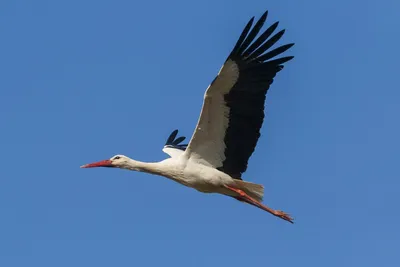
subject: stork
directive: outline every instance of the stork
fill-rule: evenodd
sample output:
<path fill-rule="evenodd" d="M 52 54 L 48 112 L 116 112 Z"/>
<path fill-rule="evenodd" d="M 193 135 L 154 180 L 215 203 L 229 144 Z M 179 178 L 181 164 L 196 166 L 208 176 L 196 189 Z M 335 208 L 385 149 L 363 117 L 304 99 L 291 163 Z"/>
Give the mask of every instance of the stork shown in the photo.
<path fill-rule="evenodd" d="M 277 73 L 283 69 L 283 64 L 293 58 L 293 56 L 274 58 L 295 45 L 291 43 L 270 49 L 283 35 L 284 29 L 272 35 L 280 22 L 275 22 L 257 37 L 267 18 L 267 10 L 252 27 L 254 20 L 254 16 L 248 22 L 231 52 L 225 61 L 218 74 L 205 91 L 201 113 L 190 141 L 185 145 L 180 144 L 186 137 L 176 138 L 178 131 L 176 130 L 171 133 L 163 149 L 170 157 L 159 162 L 152 162 L 148 163 L 134 160 L 124 155 L 116 155 L 108 159 L 84 165 L 80 168 L 105 167 L 111 167 L 143 172 L 166 177 L 176 182 L 204 193 L 218 193 L 231 197 L 259 208 L 293 224 L 293 217 L 282 211 L 272 209 L 262 203 L 264 191 L 263 185 L 253 183 L 242 180 L 242 174 L 246 171 L 249 159 L 256 148 L 264 118 L 264 108 L 267 92 Z"/>

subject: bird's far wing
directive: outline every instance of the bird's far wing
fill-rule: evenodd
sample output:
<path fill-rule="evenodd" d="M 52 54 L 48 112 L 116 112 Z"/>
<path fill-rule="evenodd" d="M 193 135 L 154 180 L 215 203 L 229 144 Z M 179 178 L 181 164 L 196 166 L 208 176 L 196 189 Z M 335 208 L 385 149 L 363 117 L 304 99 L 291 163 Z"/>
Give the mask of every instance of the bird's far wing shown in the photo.
<path fill-rule="evenodd" d="M 239 179 L 247 167 L 248 160 L 252 154 L 257 143 L 264 117 L 264 106 L 267 92 L 276 74 L 284 68 L 282 64 L 292 59 L 293 56 L 274 58 L 294 45 L 293 43 L 278 47 L 267 52 L 284 34 L 284 29 L 271 36 L 277 27 L 279 22 L 274 23 L 255 39 L 267 18 L 268 10 L 261 17 L 251 30 L 254 17 L 247 24 L 230 54 L 216 77 L 207 89 L 205 95 L 202 109 L 199 120 L 185 153 L 186 157 L 199 163 L 217 168 L 234 178 Z"/>
<path fill-rule="evenodd" d="M 187 144 L 180 144 L 181 142 L 185 140 L 186 137 L 182 136 L 177 138 L 176 137 L 178 133 L 178 130 L 174 130 L 170 135 L 167 140 L 162 150 L 164 152 L 173 158 L 180 156 L 185 150 L 187 146 Z"/>

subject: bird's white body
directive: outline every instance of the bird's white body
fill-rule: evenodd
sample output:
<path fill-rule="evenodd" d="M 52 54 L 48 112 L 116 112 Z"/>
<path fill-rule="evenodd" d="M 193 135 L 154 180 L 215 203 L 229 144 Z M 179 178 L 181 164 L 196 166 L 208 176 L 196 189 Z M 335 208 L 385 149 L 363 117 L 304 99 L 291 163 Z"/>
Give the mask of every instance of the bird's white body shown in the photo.
<path fill-rule="evenodd" d="M 268 208 L 260 203 L 263 197 L 263 185 L 242 181 L 242 174 L 246 171 L 249 158 L 256 147 L 264 117 L 264 106 L 267 92 L 277 73 L 283 69 L 283 64 L 294 57 L 273 58 L 290 48 L 293 44 L 284 45 L 267 52 L 283 35 L 283 30 L 271 36 L 279 23 L 274 23 L 256 39 L 267 17 L 266 11 L 251 30 L 254 17 L 247 24 L 230 54 L 213 81 L 208 87 L 204 95 L 202 110 L 193 134 L 188 145 L 179 145 L 186 138 L 182 137 L 175 139 L 177 130 L 172 133 L 163 149 L 171 158 L 155 163 L 146 163 L 133 160 L 125 156 L 119 155 L 107 160 L 82 166 L 86 167 L 115 167 L 150 173 L 166 177 L 186 186 L 205 193 L 218 193 L 230 196 L 258 207 L 291 222 L 290 217 L 285 213 Z"/>
<path fill-rule="evenodd" d="M 179 177 L 176 181 L 204 193 L 220 193 L 225 194 L 229 191 L 224 188 L 224 185 L 235 185 L 235 181 L 228 175 L 214 168 L 193 162 L 191 160 L 187 160 L 180 158 L 176 159 L 171 158 L 162 162 L 167 164 L 169 166 L 174 166 L 179 173 Z M 228 193 L 232 194 L 232 192 L 228 192 Z"/>
<path fill-rule="evenodd" d="M 238 195 L 233 192 L 228 190 L 223 186 L 227 185 L 232 186 L 236 185 L 237 181 L 226 174 L 214 168 L 193 162 L 182 155 L 178 157 L 169 158 L 159 162 L 147 163 L 133 160 L 123 155 L 116 155 L 119 159 L 115 162 L 121 166 L 120 168 L 125 169 L 149 173 L 161 176 L 166 177 L 185 186 L 190 187 L 204 193 L 218 193 L 233 196 Z"/>

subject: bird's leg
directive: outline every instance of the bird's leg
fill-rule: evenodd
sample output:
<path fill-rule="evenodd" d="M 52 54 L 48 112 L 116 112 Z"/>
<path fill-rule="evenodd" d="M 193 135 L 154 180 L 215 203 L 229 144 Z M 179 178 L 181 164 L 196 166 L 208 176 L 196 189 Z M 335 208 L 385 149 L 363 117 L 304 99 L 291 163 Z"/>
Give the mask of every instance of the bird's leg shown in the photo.
<path fill-rule="evenodd" d="M 251 197 L 242 190 L 225 185 L 225 188 L 235 192 L 240 195 L 238 198 L 239 199 L 250 204 L 255 206 L 268 212 L 275 216 L 276 216 L 291 223 L 293 223 L 293 219 L 289 215 L 282 211 L 272 209 L 264 205 L 258 201 Z"/>

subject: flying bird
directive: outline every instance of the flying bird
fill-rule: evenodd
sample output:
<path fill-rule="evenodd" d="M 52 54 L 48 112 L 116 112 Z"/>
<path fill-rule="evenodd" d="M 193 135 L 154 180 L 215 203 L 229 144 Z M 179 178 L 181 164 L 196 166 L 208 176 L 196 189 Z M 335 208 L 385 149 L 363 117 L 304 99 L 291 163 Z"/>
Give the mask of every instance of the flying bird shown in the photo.
<path fill-rule="evenodd" d="M 264 118 L 264 107 L 267 93 L 277 73 L 283 69 L 283 64 L 293 58 L 293 56 L 277 57 L 295 44 L 291 43 L 271 49 L 282 37 L 285 29 L 273 34 L 278 25 L 277 21 L 259 34 L 267 18 L 267 10 L 253 26 L 254 17 L 247 23 L 234 47 L 221 68 L 218 74 L 208 87 L 204 95 L 202 110 L 193 134 L 187 145 L 180 144 L 186 137 L 177 137 L 178 131 L 173 131 L 162 150 L 171 157 L 161 161 L 148 163 L 137 161 L 123 155 L 117 155 L 105 160 L 80 166 L 84 168 L 101 167 L 111 167 L 149 173 L 166 177 L 174 181 L 204 193 L 217 193 L 225 195 L 255 206 L 293 224 L 293 218 L 288 214 L 282 211 L 272 209 L 262 203 L 264 191 L 263 185 L 253 183 L 242 180 L 242 175 L 246 171 L 249 159 L 254 151 L 258 141 Z"/>

